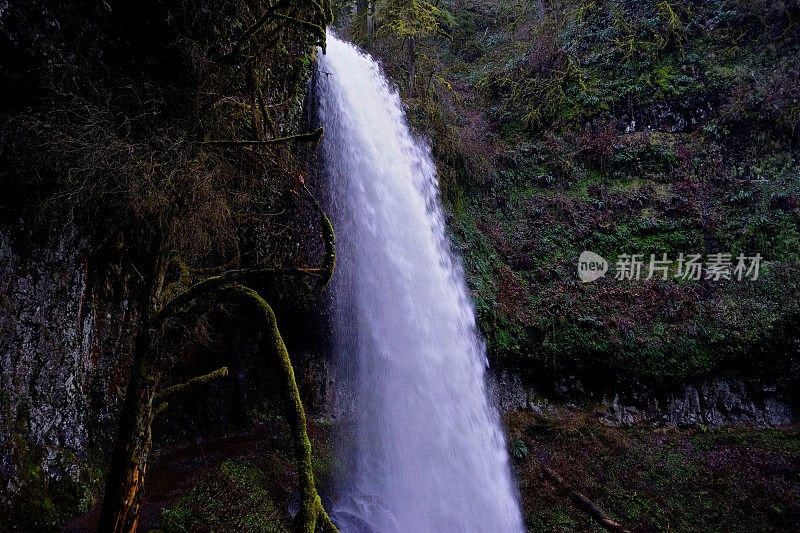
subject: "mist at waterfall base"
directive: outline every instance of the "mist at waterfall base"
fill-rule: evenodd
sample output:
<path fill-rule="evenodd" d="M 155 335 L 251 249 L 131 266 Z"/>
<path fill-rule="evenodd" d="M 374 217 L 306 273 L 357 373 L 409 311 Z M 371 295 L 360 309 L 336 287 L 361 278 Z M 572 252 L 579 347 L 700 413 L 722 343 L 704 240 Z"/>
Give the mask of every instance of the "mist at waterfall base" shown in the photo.
<path fill-rule="evenodd" d="M 337 234 L 337 273 L 334 282 L 334 333 L 338 373 L 353 398 L 352 426 L 341 461 L 347 465 L 336 489 L 331 517 L 344 532 L 523 532 L 504 440 L 494 408 L 488 401 L 485 380 L 486 358 L 462 275 L 450 254 L 437 194 L 436 171 L 427 147 L 411 135 L 397 91 L 391 88 L 376 62 L 353 46 L 328 33 L 327 53 L 320 56 L 317 88 L 320 120 L 324 127 L 323 150 Z"/>

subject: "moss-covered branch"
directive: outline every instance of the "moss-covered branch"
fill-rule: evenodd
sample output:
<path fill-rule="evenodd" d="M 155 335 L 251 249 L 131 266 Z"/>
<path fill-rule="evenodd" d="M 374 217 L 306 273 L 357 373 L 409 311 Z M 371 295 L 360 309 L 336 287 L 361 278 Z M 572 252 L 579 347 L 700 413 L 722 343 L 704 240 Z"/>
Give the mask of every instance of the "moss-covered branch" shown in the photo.
<path fill-rule="evenodd" d="M 258 307 L 266 322 L 267 336 L 271 345 L 271 350 L 278 359 L 285 387 L 286 417 L 292 432 L 293 447 L 297 463 L 300 488 L 300 510 L 295 518 L 294 527 L 295 531 L 306 533 L 314 533 L 320 526 L 321 531 L 338 532 L 337 528 L 331 521 L 323 506 L 315 485 L 311 443 L 307 433 L 305 412 L 290 357 L 279 330 L 276 317 L 271 307 L 257 291 L 245 286 L 235 284 L 219 288 L 219 292 L 232 292 L 250 301 Z"/>
<path fill-rule="evenodd" d="M 182 392 L 190 388 L 197 386 L 228 376 L 228 367 L 223 367 L 210 373 L 192 378 L 183 383 L 170 386 L 157 392 L 155 396 L 155 401 L 160 401 L 176 393 Z"/>
<path fill-rule="evenodd" d="M 227 272 L 201 280 L 175 296 L 165 303 L 155 316 L 153 322 L 154 327 L 159 328 L 169 318 L 177 314 L 187 307 L 191 307 L 196 299 L 205 298 L 212 291 L 224 285 L 238 282 L 251 283 L 277 276 L 293 276 L 320 275 L 325 271 L 320 268 L 279 268 L 275 269 L 240 270 Z"/>
<path fill-rule="evenodd" d="M 168 402 L 163 402 L 154 407 L 152 413 L 153 418 L 157 417 L 159 415 L 165 411 L 169 406 Z"/>

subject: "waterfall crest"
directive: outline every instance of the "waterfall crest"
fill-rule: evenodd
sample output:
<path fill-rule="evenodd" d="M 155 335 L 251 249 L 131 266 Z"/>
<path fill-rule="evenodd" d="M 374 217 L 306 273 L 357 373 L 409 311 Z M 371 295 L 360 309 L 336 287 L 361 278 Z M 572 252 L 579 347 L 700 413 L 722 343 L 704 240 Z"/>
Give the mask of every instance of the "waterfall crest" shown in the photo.
<path fill-rule="evenodd" d="M 392 89 L 374 60 L 329 32 L 327 54 L 320 57 L 318 81 L 319 115 L 325 130 L 323 149 L 337 231 L 338 265 L 334 286 L 334 335 L 339 365 L 355 405 L 346 474 L 341 482 L 332 515 L 344 532 L 523 532 L 504 441 L 494 409 L 487 398 L 485 353 L 461 271 L 450 253 L 437 194 L 436 172 L 427 146 L 411 135 L 398 94 Z"/>

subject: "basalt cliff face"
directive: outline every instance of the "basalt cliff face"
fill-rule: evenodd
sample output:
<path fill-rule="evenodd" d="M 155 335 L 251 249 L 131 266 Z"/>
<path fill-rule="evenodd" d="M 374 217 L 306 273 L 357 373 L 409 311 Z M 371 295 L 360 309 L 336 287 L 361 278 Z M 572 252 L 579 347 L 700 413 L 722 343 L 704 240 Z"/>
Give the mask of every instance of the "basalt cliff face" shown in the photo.
<path fill-rule="evenodd" d="M 110 442 L 120 400 L 125 389 L 134 331 L 138 323 L 137 300 L 131 292 L 131 281 L 120 275 L 119 264 L 109 272 L 99 273 L 90 262 L 90 242 L 68 233 L 46 242 L 33 242 L 34 236 L 21 224 L 16 227 L 5 227 L 0 235 L 0 260 L 3 284 L 0 299 L 0 387 L 0 472 L 5 500 L 22 497 L 28 506 L 45 505 L 50 495 L 60 494 L 65 503 L 85 511 L 91 502 L 93 485 L 98 484 L 103 450 Z"/>
<path fill-rule="evenodd" d="M 604 391 L 587 391 L 576 377 L 566 378 L 545 392 L 535 386 L 525 386 L 517 373 L 500 371 L 496 378 L 496 396 L 498 403 L 505 412 L 528 410 L 538 414 L 557 413 L 565 408 L 575 411 L 588 412 L 598 419 L 611 425 L 632 426 L 640 424 L 657 427 L 674 427 L 742 425 L 756 427 L 780 427 L 790 425 L 798 419 L 789 393 L 779 390 L 773 385 L 723 378 L 679 386 L 655 388 L 634 384 Z"/>

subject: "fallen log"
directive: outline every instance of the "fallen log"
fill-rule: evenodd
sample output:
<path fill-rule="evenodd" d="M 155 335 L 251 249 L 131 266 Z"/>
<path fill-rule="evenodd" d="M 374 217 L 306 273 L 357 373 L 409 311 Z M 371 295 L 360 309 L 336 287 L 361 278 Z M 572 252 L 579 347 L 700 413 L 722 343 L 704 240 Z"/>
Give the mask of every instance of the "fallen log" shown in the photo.
<path fill-rule="evenodd" d="M 567 496 L 576 508 L 587 514 L 604 529 L 617 533 L 631 533 L 631 531 L 612 519 L 588 498 L 579 492 L 554 471 L 542 462 L 539 463 L 544 477 L 563 493 Z"/>

